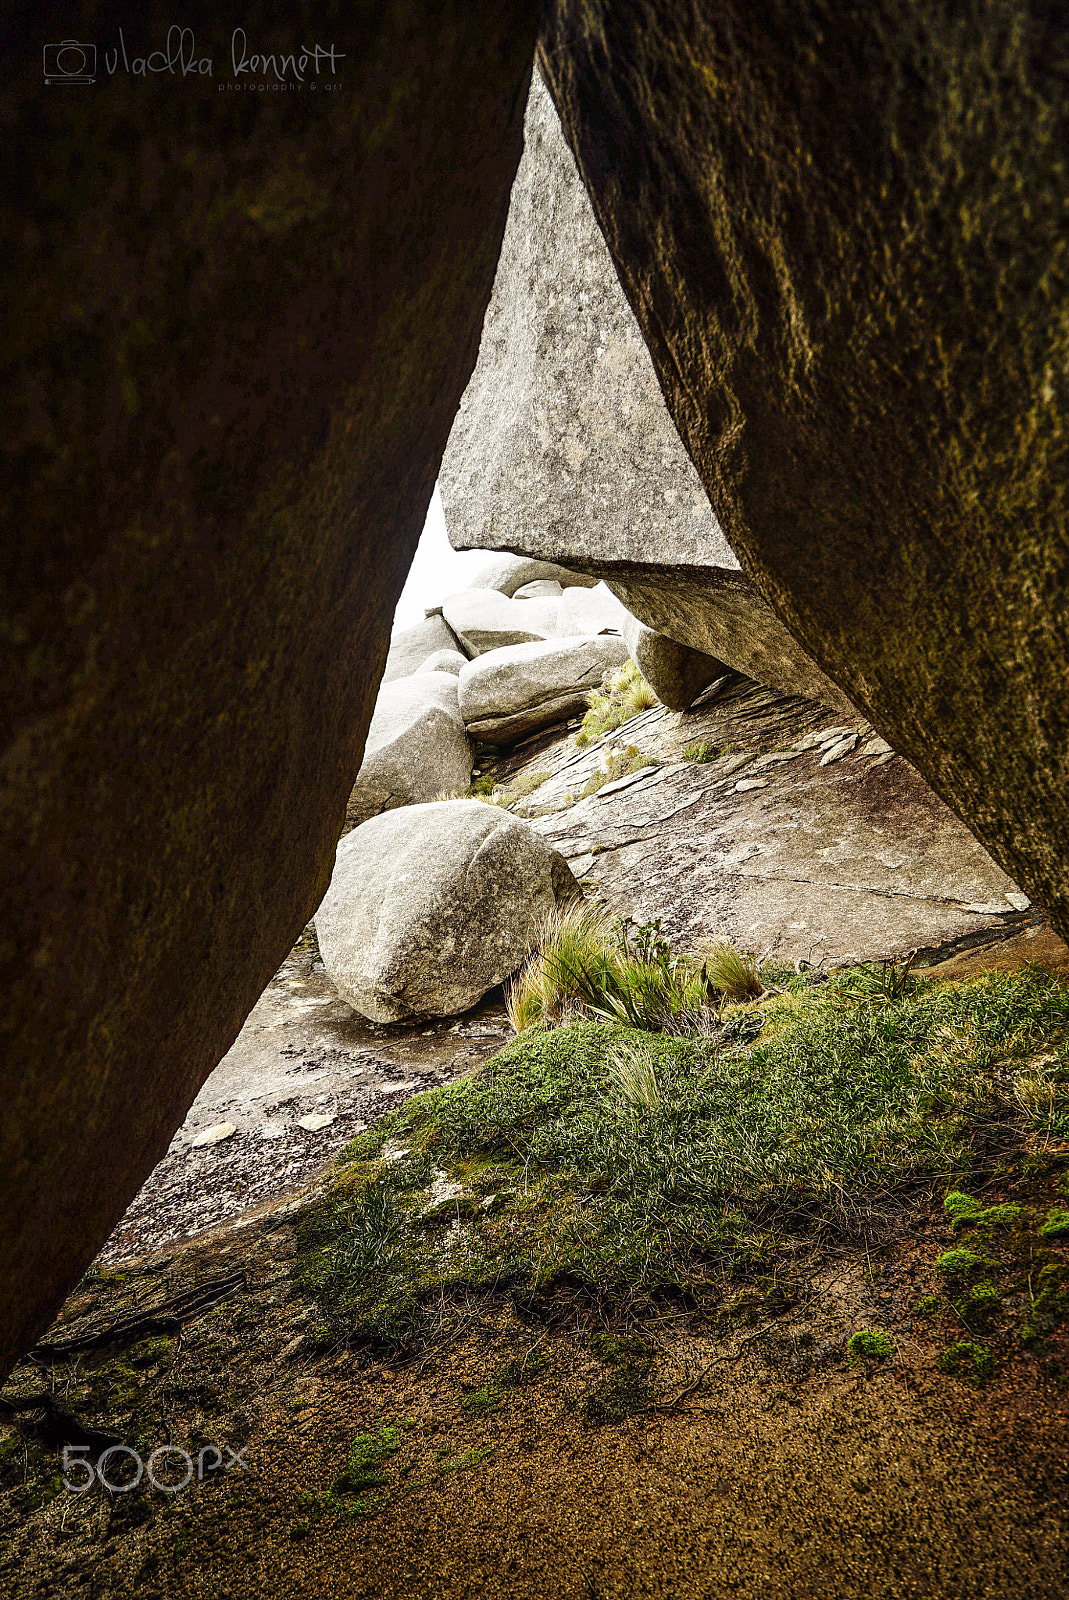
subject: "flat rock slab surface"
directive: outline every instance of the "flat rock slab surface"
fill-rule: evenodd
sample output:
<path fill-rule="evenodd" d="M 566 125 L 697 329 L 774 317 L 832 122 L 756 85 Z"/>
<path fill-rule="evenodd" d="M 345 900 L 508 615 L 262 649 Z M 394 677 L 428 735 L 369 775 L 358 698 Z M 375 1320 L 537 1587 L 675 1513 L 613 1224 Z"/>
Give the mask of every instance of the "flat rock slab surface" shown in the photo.
<path fill-rule="evenodd" d="M 383 1027 L 365 1021 L 337 996 L 312 945 L 304 944 L 290 954 L 246 1021 L 235 1043 L 203 1086 L 163 1160 L 156 1166 L 97 1259 L 106 1265 L 173 1244 L 271 1207 L 306 1186 L 356 1133 L 415 1094 L 473 1069 L 512 1036 L 500 1000 L 487 1002 L 463 1018 Z M 218 1144 L 196 1149 L 195 1138 L 220 1123 L 235 1124 L 238 1131 Z M 300 1118 L 328 1114 L 332 1123 L 312 1133 L 299 1126 Z"/>
<path fill-rule="evenodd" d="M 639 923 L 657 918 L 677 949 L 697 949 L 722 936 L 759 955 L 829 965 L 930 951 L 933 957 L 1031 931 L 1034 915 L 1009 901 L 1017 888 L 902 757 L 865 753 L 877 735 L 810 701 L 785 698 L 731 675 L 684 715 L 653 707 L 582 751 L 575 748 L 576 725 L 546 731 L 504 758 L 483 750 L 500 784 L 516 784 L 540 771 L 550 774 L 514 811 L 529 820 L 615 913 Z M 498 999 L 459 1019 L 399 1026 L 369 1024 L 338 998 L 312 947 L 297 946 L 267 988 L 231 1049 L 204 1086 L 168 1149 L 99 1257 L 108 1264 L 229 1224 L 280 1203 L 309 1183 L 355 1133 L 414 1093 L 475 1069 L 512 1035 Z M 650 758 L 648 768 L 584 800 L 577 799 L 609 750 L 629 745 Z M 217 1144 L 195 1149 L 194 1137 L 221 1122 L 238 1130 Z M 685 759 L 683 751 L 696 743 L 729 751 L 706 763 Z M 334 1120 L 313 1134 L 298 1126 L 300 1118 L 318 1114 Z M 827 753 L 853 745 L 824 766 Z"/>
<path fill-rule="evenodd" d="M 759 955 L 831 965 L 947 949 L 980 935 L 1009 931 L 1031 919 L 1027 899 L 905 760 L 890 753 L 870 727 L 807 701 L 783 697 L 733 676 L 685 715 L 649 710 L 581 752 L 568 736 L 507 766 L 512 782 L 538 770 L 552 774 L 519 808 L 566 858 L 577 878 L 597 891 L 617 914 L 640 924 L 660 917 L 664 931 L 680 949 L 698 949 L 721 937 Z M 578 798 L 610 749 L 631 746 L 661 765 L 584 799 Z M 725 752 L 706 762 L 684 759 L 683 749 L 698 743 Z"/>

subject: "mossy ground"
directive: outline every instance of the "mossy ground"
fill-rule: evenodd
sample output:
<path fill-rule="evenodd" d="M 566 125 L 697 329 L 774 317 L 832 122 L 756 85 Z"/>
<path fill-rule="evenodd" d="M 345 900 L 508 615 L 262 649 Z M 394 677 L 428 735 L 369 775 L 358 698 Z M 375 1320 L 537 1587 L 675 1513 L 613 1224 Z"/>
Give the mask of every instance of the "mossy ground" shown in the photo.
<path fill-rule="evenodd" d="M 1069 996 L 1060 984 L 1040 973 L 990 975 L 947 986 L 914 981 L 892 1000 L 867 972 L 847 971 L 815 988 L 798 979 L 785 993 L 725 1010 L 719 1030 L 710 1037 L 674 1038 L 589 1022 L 518 1039 L 474 1078 L 416 1098 L 353 1142 L 341 1158 L 332 1192 L 307 1213 L 300 1229 L 299 1283 L 317 1307 L 325 1341 L 372 1340 L 395 1349 L 417 1346 L 447 1296 L 472 1291 L 544 1296 L 563 1285 L 597 1303 L 651 1303 L 667 1294 L 701 1305 L 707 1284 L 725 1270 L 749 1277 L 768 1268 L 799 1231 L 859 1238 L 878 1225 L 878 1214 L 925 1182 L 949 1187 L 986 1158 L 987 1147 L 1069 1136 L 1069 1069 L 1065 1052 Z M 651 1061 L 658 1089 L 655 1106 L 641 1108 L 623 1094 L 610 1068 L 615 1051 L 638 1043 Z M 949 1277 L 979 1271 L 987 1258 L 961 1243 L 941 1263 Z M 1022 1104 L 1014 1086 L 1037 1072 L 1042 1057 L 1049 1096 Z M 995 1218 L 974 1224 L 990 1235 Z"/>
<path fill-rule="evenodd" d="M 219 1472 L 175 1498 L 145 1491 L 72 1497 L 61 1487 L 56 1450 L 7 1427 L 0 1452 L 0 1567 L 10 1594 L 347 1595 L 574 1594 L 688 1593 L 853 1594 L 896 1593 L 895 1565 L 904 1561 L 933 1596 L 995 1592 L 1054 1597 L 1069 1549 L 1048 1520 L 1069 1489 L 1069 1239 L 1043 1228 L 1069 1197 L 1063 1101 L 1067 992 L 1038 973 L 901 988 L 854 971 L 817 987 L 787 976 L 785 993 L 724 1011 L 715 1037 L 642 1039 L 656 1061 L 661 1100 L 642 1116 L 616 1091 L 608 1053 L 630 1031 L 589 1023 L 513 1043 L 474 1078 L 415 1100 L 350 1146 L 325 1192 L 297 1214 L 120 1271 L 90 1275 L 64 1311 L 64 1329 L 95 1326 L 243 1266 L 248 1287 L 170 1336 L 18 1370 L 8 1396 L 48 1390 L 65 1409 L 145 1450 L 168 1438 L 190 1449 L 247 1442 L 251 1472 Z M 848 1339 L 862 1331 L 894 1353 L 849 1360 Z M 936 1263 L 949 1251 L 969 1251 L 983 1266 L 949 1276 Z M 962 1503 L 960 1462 L 968 1459 L 975 1494 Z M 1043 1095 L 1018 1092 L 1042 1074 Z"/>

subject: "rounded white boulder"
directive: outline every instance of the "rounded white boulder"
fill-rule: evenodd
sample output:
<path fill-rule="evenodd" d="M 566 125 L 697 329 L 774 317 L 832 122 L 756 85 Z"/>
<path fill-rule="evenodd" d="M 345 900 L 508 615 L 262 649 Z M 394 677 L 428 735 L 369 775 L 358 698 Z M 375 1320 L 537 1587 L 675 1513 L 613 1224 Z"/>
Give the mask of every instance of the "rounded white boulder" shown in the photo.
<path fill-rule="evenodd" d="M 330 886 L 314 920 L 326 971 L 343 999 L 373 1022 L 397 1021 L 413 1015 L 448 1016 L 464 1012 L 521 965 L 544 915 L 580 893 L 565 860 L 530 826 L 500 808 L 470 799 L 410 806 L 372 818 L 340 841 Z"/>

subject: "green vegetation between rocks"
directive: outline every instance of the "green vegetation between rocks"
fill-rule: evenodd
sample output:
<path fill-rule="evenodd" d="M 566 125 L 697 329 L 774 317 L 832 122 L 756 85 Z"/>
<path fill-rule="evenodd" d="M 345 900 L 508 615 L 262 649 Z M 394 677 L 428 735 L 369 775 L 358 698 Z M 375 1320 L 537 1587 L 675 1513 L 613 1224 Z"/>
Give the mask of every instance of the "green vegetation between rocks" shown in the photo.
<path fill-rule="evenodd" d="M 656 695 L 633 661 L 628 660 L 623 666 L 604 676 L 601 689 L 592 691 L 588 697 L 589 708 L 575 737 L 577 747 L 582 748 L 619 727 L 641 712 L 658 704 Z"/>
<path fill-rule="evenodd" d="M 720 746 L 708 741 L 696 741 L 687 744 L 683 750 L 683 759 L 698 764 L 708 764 L 722 757 L 726 757 L 736 752 L 737 746 L 731 743 Z"/>
<path fill-rule="evenodd" d="M 622 749 L 609 752 L 605 766 L 596 770 L 587 781 L 580 792 L 579 799 L 588 798 L 599 791 L 610 782 L 647 768 L 659 767 L 661 763 L 655 759 L 640 752 L 635 745 L 629 744 Z"/>
<path fill-rule="evenodd" d="M 657 923 L 646 924 L 629 935 L 621 924 L 611 925 L 605 912 L 590 902 L 577 902 L 549 916 L 542 926 L 529 961 L 508 988 L 506 1003 L 510 1020 L 517 1034 L 584 1018 L 604 1020 L 655 1031 L 704 1031 L 709 1011 L 721 995 L 706 966 L 685 956 L 674 956 Z M 741 971 L 746 963 L 732 952 Z"/>
<path fill-rule="evenodd" d="M 895 1352 L 894 1340 L 886 1333 L 880 1330 L 862 1329 L 853 1333 L 846 1344 L 850 1355 L 859 1358 L 864 1357 L 881 1360 L 890 1358 Z"/>
<path fill-rule="evenodd" d="M 872 1207 L 928 1174 L 943 1181 L 967 1169 L 976 1140 L 992 1127 L 1018 1141 L 1069 1134 L 1069 992 L 1042 972 L 992 974 L 946 985 L 915 983 L 896 1000 L 863 991 L 856 970 L 713 1014 L 706 1034 L 660 1035 L 605 1021 L 577 1021 L 548 1031 L 528 1030 L 470 1079 L 421 1095 L 356 1139 L 342 1155 L 331 1192 L 306 1210 L 299 1225 L 298 1286 L 318 1304 L 324 1342 L 366 1341 L 386 1349 L 418 1344 L 439 1324 L 448 1295 L 510 1290 L 518 1309 L 541 1304 L 555 1287 L 634 1306 L 670 1292 L 697 1302 L 716 1271 L 754 1272 L 774 1260 L 789 1228 L 823 1226 L 849 1233 Z M 1043 1056 L 1049 1089 L 1041 1108 L 1023 1106 L 1014 1086 Z"/>
<path fill-rule="evenodd" d="M 474 779 L 462 797 L 455 792 L 441 794 L 436 798 L 443 800 L 462 798 L 476 799 L 485 803 L 509 809 L 535 792 L 551 775 L 547 770 L 519 776 L 508 784 L 499 786 L 493 772 L 483 773 Z"/>

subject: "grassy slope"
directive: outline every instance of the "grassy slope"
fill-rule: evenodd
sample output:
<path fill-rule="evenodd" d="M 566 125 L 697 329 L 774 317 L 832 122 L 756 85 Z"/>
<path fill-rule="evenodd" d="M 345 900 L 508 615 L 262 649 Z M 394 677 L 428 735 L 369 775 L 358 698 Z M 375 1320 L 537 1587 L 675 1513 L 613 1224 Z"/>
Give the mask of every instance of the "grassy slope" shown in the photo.
<path fill-rule="evenodd" d="M 347 1148 L 331 1195 L 307 1213 L 300 1231 L 300 1283 L 319 1305 L 325 1339 L 369 1338 L 392 1346 L 418 1342 L 429 1307 L 446 1289 L 505 1287 L 529 1295 L 565 1281 L 602 1300 L 684 1292 L 692 1303 L 714 1271 L 750 1272 L 773 1261 L 788 1232 L 819 1227 L 862 1233 L 873 1208 L 921 1182 L 952 1186 L 999 1150 L 1069 1134 L 1069 991 L 1043 972 L 992 974 L 954 984 L 912 983 L 890 998 L 868 972 L 856 969 L 814 989 L 796 987 L 770 1000 L 731 1009 L 715 1038 L 678 1039 L 587 1022 L 516 1040 L 473 1078 L 416 1098 Z M 654 1065 L 657 1103 L 646 1109 L 630 1101 L 611 1060 L 626 1043 L 641 1043 Z"/>

